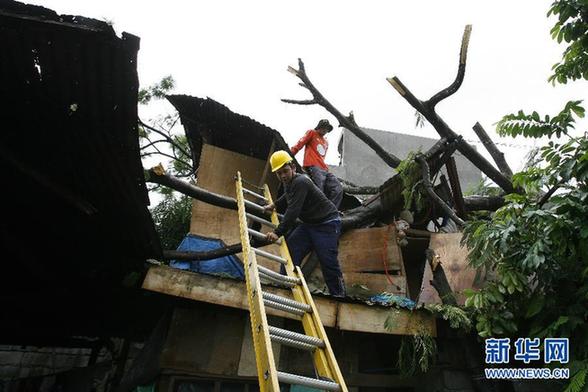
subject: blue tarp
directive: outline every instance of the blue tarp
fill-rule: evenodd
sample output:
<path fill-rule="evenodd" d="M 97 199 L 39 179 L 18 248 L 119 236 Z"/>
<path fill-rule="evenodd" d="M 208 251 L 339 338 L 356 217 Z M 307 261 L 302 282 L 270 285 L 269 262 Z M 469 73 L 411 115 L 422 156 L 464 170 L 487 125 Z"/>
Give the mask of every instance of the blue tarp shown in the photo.
<path fill-rule="evenodd" d="M 244 279 L 244 273 L 242 263 L 236 256 L 232 255 L 200 262 L 194 261 L 174 260 L 170 261 L 170 266 L 174 268 L 208 274 L 228 276 Z M 191 234 L 187 234 L 178 247 L 177 251 L 209 251 L 225 247 L 225 244 L 220 240 L 207 238 Z"/>
<path fill-rule="evenodd" d="M 367 302 L 369 304 L 377 304 L 381 305 L 386 306 L 396 305 L 400 307 L 405 308 L 412 310 L 416 307 L 416 302 L 406 297 L 397 295 L 390 293 L 384 292 L 377 295 L 370 297 Z"/>

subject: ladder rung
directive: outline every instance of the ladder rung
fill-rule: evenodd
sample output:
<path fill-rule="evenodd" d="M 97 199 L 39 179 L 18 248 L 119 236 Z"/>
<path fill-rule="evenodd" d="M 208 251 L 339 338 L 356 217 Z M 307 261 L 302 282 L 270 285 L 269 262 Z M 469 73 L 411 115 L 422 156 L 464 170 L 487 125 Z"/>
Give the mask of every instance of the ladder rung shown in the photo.
<path fill-rule="evenodd" d="M 261 191 L 264 191 L 264 188 L 251 182 L 246 180 L 243 178 L 241 178 L 242 183 L 246 184 L 257 189 Z M 237 179 L 237 177 L 234 178 Z"/>
<path fill-rule="evenodd" d="M 275 229 L 278 226 L 269 221 L 252 214 L 248 213 L 246 213 L 246 216 L 252 220 L 257 222 Z"/>
<path fill-rule="evenodd" d="M 266 197 L 262 195 L 252 191 L 248 189 L 243 187 L 243 189 L 242 187 L 244 193 L 248 194 L 257 198 L 263 200 L 267 202 L 267 198 Z"/>
<path fill-rule="evenodd" d="M 330 381 L 326 381 L 302 376 L 278 371 L 277 374 L 279 382 L 282 382 L 288 384 L 292 384 L 301 385 L 313 388 L 337 392 L 341 391 L 340 385 L 334 382 Z"/>
<path fill-rule="evenodd" d="M 318 338 L 311 336 L 272 326 L 269 326 L 269 331 L 271 335 L 279 336 L 318 347 L 323 348 L 325 347 L 324 341 Z"/>
<path fill-rule="evenodd" d="M 288 346 L 300 349 L 302 350 L 313 351 L 317 348 L 316 346 L 312 345 L 302 342 L 287 338 L 280 336 L 270 334 L 270 339 L 275 342 Z"/>
<path fill-rule="evenodd" d="M 259 276 L 268 280 L 276 284 L 281 287 L 289 288 L 293 288 L 297 284 L 295 283 L 289 282 L 279 278 L 273 277 L 274 276 L 264 274 L 262 271 L 259 271 Z"/>
<path fill-rule="evenodd" d="M 295 308 L 301 311 L 311 313 L 312 309 L 310 305 L 300 302 L 287 298 L 277 295 L 265 292 L 263 292 L 262 295 L 263 299 L 284 305 L 290 307 Z M 291 336 L 286 336 L 289 337 Z"/>
<path fill-rule="evenodd" d="M 266 241 L 266 235 L 262 233 L 252 229 L 248 228 L 248 233 L 250 234 L 257 239 Z M 277 244 L 281 244 L 282 242 L 281 238 L 274 242 Z"/>
<path fill-rule="evenodd" d="M 265 275 L 273 277 L 275 279 L 282 281 L 286 283 L 299 284 L 302 282 L 299 278 L 283 275 L 268 268 L 258 265 L 258 268 L 259 272 Z"/>
<path fill-rule="evenodd" d="M 281 303 L 276 302 L 264 299 L 264 304 L 265 306 L 280 310 L 300 316 L 302 316 L 306 313 L 304 311 L 294 307 L 285 305 Z"/>
<path fill-rule="evenodd" d="M 256 254 L 271 260 L 276 261 L 280 263 L 285 265 L 287 264 L 287 260 L 281 257 L 265 251 L 256 248 L 252 248 L 253 250 Z"/>

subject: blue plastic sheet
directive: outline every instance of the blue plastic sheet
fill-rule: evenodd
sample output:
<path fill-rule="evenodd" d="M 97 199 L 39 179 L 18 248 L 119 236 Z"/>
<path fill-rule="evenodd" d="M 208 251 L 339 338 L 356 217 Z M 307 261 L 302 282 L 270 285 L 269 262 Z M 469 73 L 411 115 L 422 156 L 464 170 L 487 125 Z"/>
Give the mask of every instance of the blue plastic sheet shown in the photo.
<path fill-rule="evenodd" d="M 412 309 L 416 308 L 416 303 L 412 300 L 406 297 L 397 295 L 390 293 L 384 292 L 377 295 L 370 297 L 367 302 L 370 304 L 377 304 L 386 306 L 395 305 L 403 308 Z"/>
<path fill-rule="evenodd" d="M 174 268 L 207 274 L 229 276 L 240 279 L 244 279 L 244 270 L 241 262 L 235 255 L 231 255 L 205 261 L 196 261 L 174 260 L 170 261 L 170 266 Z M 226 245 L 220 240 L 203 237 L 192 234 L 187 234 L 178 247 L 177 251 L 208 251 L 222 248 Z"/>

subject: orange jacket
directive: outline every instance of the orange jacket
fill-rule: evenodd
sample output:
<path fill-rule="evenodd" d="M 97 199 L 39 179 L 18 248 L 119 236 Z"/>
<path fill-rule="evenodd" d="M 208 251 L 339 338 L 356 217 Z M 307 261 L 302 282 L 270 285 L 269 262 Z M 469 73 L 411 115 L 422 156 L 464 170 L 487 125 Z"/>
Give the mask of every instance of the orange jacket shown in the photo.
<path fill-rule="evenodd" d="M 311 166 L 316 166 L 324 170 L 328 171 L 328 168 L 324 161 L 328 148 L 328 141 L 315 130 L 308 130 L 305 134 L 291 149 L 292 155 L 296 155 L 304 146 L 305 148 L 303 165 L 304 167 Z"/>

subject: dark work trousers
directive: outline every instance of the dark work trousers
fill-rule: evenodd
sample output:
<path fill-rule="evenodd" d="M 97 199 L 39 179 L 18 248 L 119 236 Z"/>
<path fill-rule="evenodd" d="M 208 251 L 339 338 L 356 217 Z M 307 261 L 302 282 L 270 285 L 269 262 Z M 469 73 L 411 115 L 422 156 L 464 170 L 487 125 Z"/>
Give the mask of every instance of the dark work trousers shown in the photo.
<path fill-rule="evenodd" d="M 338 242 L 341 231 L 341 221 L 337 220 L 321 224 L 307 224 L 303 223 L 297 226 L 290 234 L 287 239 L 288 248 L 293 262 L 296 266 L 300 265 L 306 255 L 313 249 L 317 254 L 325 281 L 331 295 L 341 297 L 345 297 L 345 288 L 342 274 L 338 259 Z M 281 273 L 286 273 L 283 269 Z"/>
<path fill-rule="evenodd" d="M 338 179 L 331 173 L 315 166 L 307 166 L 305 169 L 314 183 L 336 207 L 338 209 L 342 200 L 343 194 L 342 186 Z"/>

